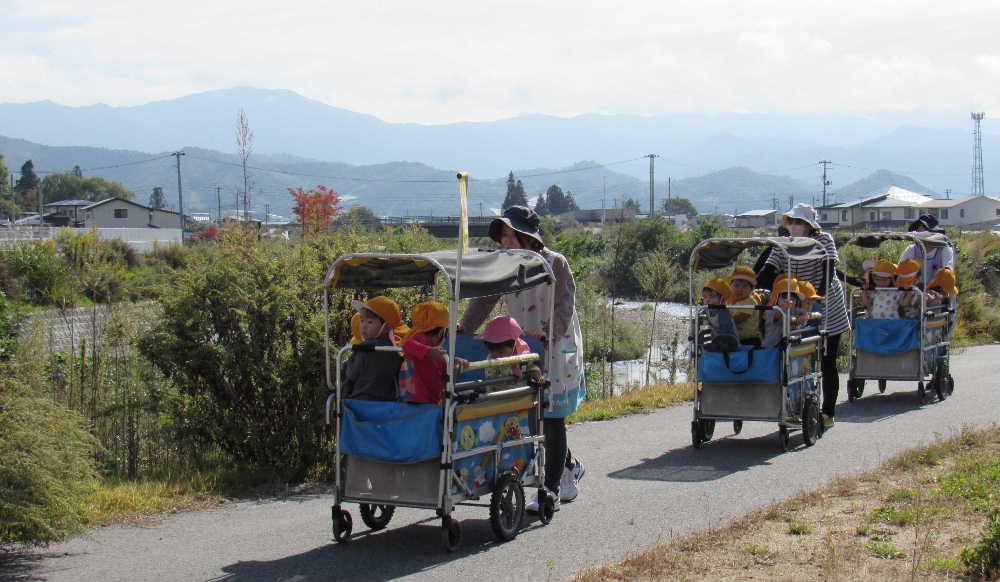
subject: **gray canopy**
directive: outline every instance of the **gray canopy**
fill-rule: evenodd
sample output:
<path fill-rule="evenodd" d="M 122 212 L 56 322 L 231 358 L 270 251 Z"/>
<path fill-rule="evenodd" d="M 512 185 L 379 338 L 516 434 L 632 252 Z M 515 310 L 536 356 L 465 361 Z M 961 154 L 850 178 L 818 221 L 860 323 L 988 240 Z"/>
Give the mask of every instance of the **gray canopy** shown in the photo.
<path fill-rule="evenodd" d="M 925 248 L 937 248 L 949 246 L 953 243 L 945 234 L 930 232 L 879 232 L 860 235 L 854 237 L 847 243 L 865 248 L 878 248 L 883 242 L 892 240 L 901 241 L 907 241 L 915 243 L 921 242 Z"/>
<path fill-rule="evenodd" d="M 753 237 L 751 238 L 715 238 L 706 240 L 698 244 L 692 252 L 690 262 L 692 270 L 715 269 L 728 267 L 734 264 L 738 256 L 746 249 L 765 246 L 770 247 L 778 247 L 783 249 L 792 262 L 823 260 L 827 258 L 826 253 L 821 243 L 810 237 Z"/>
<path fill-rule="evenodd" d="M 449 292 L 453 294 L 457 271 L 458 258 L 456 249 L 419 254 L 393 254 L 383 253 L 349 254 L 339 257 L 327 271 L 325 283 L 333 288 L 388 288 L 432 285 L 439 274 L 447 281 Z M 553 273 L 545 259 L 535 252 L 524 250 L 471 250 L 462 257 L 460 299 L 500 295 L 512 293 L 554 281 Z"/>

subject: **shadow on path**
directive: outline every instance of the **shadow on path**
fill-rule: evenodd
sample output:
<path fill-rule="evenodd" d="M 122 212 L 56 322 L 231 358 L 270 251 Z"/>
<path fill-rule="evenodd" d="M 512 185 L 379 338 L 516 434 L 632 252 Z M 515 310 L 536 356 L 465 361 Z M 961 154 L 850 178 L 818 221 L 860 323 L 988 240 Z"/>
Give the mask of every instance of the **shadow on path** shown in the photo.
<path fill-rule="evenodd" d="M 894 386 L 890 385 L 889 391 L 879 395 L 876 382 L 868 382 L 865 387 L 866 391 L 861 398 L 852 402 L 842 402 L 837 404 L 836 422 L 859 423 L 869 423 L 878 422 L 917 409 L 921 407 L 914 382 L 911 390 L 907 385 L 897 383 L 898 389 L 893 391 Z M 936 404 L 936 396 L 930 394 L 928 405 Z"/>
<path fill-rule="evenodd" d="M 60 557 L 56 554 L 21 551 L 6 552 L 0 549 L 0 582 L 32 582 L 46 579 L 36 572 L 40 563 L 45 560 Z"/>
<path fill-rule="evenodd" d="M 419 572 L 430 570 L 453 561 L 493 549 L 497 544 L 487 519 L 461 519 L 463 540 L 461 548 L 455 553 L 448 553 L 443 547 L 439 517 L 430 517 L 419 522 L 396 528 L 391 524 L 384 530 L 371 533 L 365 529 L 352 535 L 348 543 L 330 542 L 303 553 L 268 561 L 245 561 L 222 567 L 224 574 L 211 582 L 270 582 L 276 580 L 294 580 L 298 582 L 314 582 L 338 580 L 388 581 Z M 545 526 L 527 515 L 521 533 Z M 361 520 L 355 514 L 356 526 Z"/>
<path fill-rule="evenodd" d="M 772 434 L 750 438 L 728 437 L 710 441 L 699 450 L 689 446 L 669 451 L 658 457 L 646 460 L 636 465 L 609 474 L 609 478 L 620 479 L 678 482 L 700 482 L 716 480 L 737 472 L 746 470 L 754 466 L 767 464 L 769 460 L 782 453 L 776 431 Z M 792 452 L 801 445 L 800 433 L 796 432 L 791 435 Z M 729 423 L 719 423 L 716 428 L 716 435 Z"/>

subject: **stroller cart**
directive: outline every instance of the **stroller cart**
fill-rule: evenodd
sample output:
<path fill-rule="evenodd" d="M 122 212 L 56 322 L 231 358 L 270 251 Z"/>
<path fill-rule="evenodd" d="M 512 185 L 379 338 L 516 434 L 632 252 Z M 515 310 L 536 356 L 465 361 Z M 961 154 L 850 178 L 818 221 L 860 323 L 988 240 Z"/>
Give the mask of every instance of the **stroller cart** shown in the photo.
<path fill-rule="evenodd" d="M 790 431 L 801 429 L 806 446 L 812 446 L 823 432 L 820 408 L 821 372 L 820 360 L 825 343 L 825 315 L 819 326 L 800 330 L 791 330 L 790 314 L 782 312 L 783 335 L 777 346 L 759 348 L 742 344 L 737 351 L 716 351 L 712 346 L 706 308 L 697 306 L 696 278 L 701 272 L 732 267 L 744 251 L 771 247 L 783 250 L 788 262 L 786 270 L 790 272 L 793 264 L 808 261 L 827 261 L 827 255 L 821 244 L 809 237 L 708 239 L 694 248 L 690 261 L 691 352 L 696 375 L 691 433 L 694 447 L 699 448 L 713 437 L 717 421 L 732 421 L 735 434 L 740 433 L 744 421 L 760 421 L 777 422 L 780 448 L 786 452 L 790 447 Z M 757 314 L 782 309 L 776 305 L 729 305 L 724 308 L 734 313 L 740 310 L 751 310 Z"/>
<path fill-rule="evenodd" d="M 927 285 L 932 275 L 927 268 L 922 268 L 916 285 L 921 289 L 918 317 L 910 319 L 872 319 L 861 299 L 861 290 L 851 293 L 849 307 L 852 319 L 851 365 L 847 387 L 849 400 L 853 401 L 862 397 L 866 380 L 878 380 L 879 392 L 885 392 L 888 380 L 916 382 L 919 401 L 925 403 L 930 392 L 934 392 L 939 401 L 946 399 L 954 391 L 954 381 L 949 371 L 950 356 L 949 351 L 951 334 L 957 312 L 957 302 L 953 301 L 937 306 L 927 305 Z M 920 256 L 925 257 L 930 249 L 952 246 L 951 240 L 944 234 L 928 232 L 884 232 L 867 234 L 854 237 L 846 244 L 877 251 L 886 241 L 904 241 L 918 246 Z"/>
<path fill-rule="evenodd" d="M 542 358 L 539 352 L 492 360 L 469 351 L 482 344 L 457 333 L 457 316 L 461 299 L 510 294 L 554 282 L 552 271 L 541 255 L 524 250 L 464 251 L 458 250 L 417 254 L 348 254 L 336 259 L 325 276 L 326 376 L 330 393 L 326 401 L 326 422 L 335 428 L 335 498 L 332 508 L 333 536 L 340 543 L 350 540 L 353 520 L 344 503 L 358 503 L 363 522 L 373 531 L 387 526 L 397 506 L 433 510 L 440 516 L 443 543 L 450 552 L 459 548 L 462 528 L 452 515 L 456 504 L 473 504 L 487 495 L 491 528 L 499 540 L 512 540 L 519 532 L 525 508 L 525 487 L 538 488 L 541 521 L 546 525 L 553 517 L 553 500 L 547 497 L 543 488 L 544 456 L 542 425 L 545 385 L 530 379 L 518 379 L 512 375 L 486 379 L 485 368 L 519 365 Z M 435 288 L 440 281 L 447 289 L 450 317 L 445 346 L 449 371 L 440 405 L 346 399 L 341 386 L 341 366 L 353 349 L 365 349 L 365 344 L 334 349 L 330 345 L 330 290 L 337 288 L 375 290 L 403 287 Z M 457 355 L 473 361 L 460 374 L 455 373 L 452 365 Z M 387 346 L 373 349 L 401 352 L 399 347 Z"/>

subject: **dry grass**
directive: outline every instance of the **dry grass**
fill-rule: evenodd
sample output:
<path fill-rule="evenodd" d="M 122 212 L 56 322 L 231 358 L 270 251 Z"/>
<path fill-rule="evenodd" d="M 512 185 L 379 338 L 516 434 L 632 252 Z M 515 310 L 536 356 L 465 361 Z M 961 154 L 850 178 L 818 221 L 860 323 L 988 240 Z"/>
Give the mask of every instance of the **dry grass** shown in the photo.
<path fill-rule="evenodd" d="M 617 580 L 966 580 L 960 552 L 980 540 L 990 508 L 1000 503 L 1000 427 L 983 430 L 967 430 L 950 439 L 899 456 L 874 471 L 858 477 L 843 478 L 823 488 L 754 513 L 721 528 L 677 539 L 629 556 L 621 562 L 582 572 L 574 582 Z"/>
<path fill-rule="evenodd" d="M 179 511 L 208 508 L 222 503 L 223 499 L 213 492 L 218 490 L 213 478 L 196 475 L 188 479 L 159 481 L 155 480 L 112 482 L 102 483 L 90 503 L 90 525 L 103 525 L 118 523 L 139 521 L 152 515 L 173 513 Z"/>
<path fill-rule="evenodd" d="M 601 400 L 590 400 L 583 402 L 575 413 L 568 418 L 568 423 L 599 420 L 609 420 L 632 414 L 643 413 L 656 409 L 683 402 L 687 402 L 693 400 L 693 389 L 690 384 L 678 384 L 674 385 L 652 385 L 629 392 L 623 395 Z"/>

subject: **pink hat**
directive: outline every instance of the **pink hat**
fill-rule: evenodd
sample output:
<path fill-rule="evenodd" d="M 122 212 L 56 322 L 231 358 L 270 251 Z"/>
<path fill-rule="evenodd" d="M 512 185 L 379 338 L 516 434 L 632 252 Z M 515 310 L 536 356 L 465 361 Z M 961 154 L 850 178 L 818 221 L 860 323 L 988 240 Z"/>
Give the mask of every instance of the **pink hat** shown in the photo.
<path fill-rule="evenodd" d="M 486 326 L 482 334 L 475 336 L 477 340 L 493 343 L 502 343 L 507 341 L 519 339 L 523 334 L 523 330 L 519 324 L 514 318 L 507 316 L 498 316 L 491 320 Z"/>

